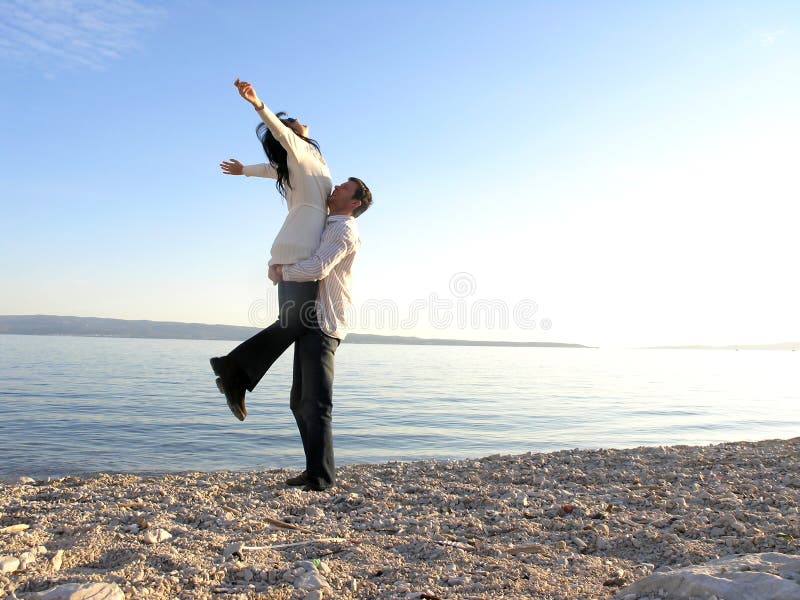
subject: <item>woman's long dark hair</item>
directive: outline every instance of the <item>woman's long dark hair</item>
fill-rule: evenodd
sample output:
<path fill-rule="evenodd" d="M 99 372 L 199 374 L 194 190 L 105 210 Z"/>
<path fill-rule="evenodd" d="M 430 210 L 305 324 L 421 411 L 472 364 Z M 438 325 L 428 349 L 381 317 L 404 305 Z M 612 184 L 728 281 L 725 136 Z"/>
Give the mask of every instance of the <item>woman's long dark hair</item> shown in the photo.
<path fill-rule="evenodd" d="M 261 142 L 269 163 L 276 168 L 277 174 L 276 187 L 282 197 L 286 198 L 286 187 L 291 188 L 290 175 L 287 162 L 287 151 L 273 135 L 264 123 L 260 123 L 256 130 L 257 135 Z M 297 135 L 299 137 L 314 147 L 318 153 L 320 152 L 319 145 L 315 140 Z M 286 125 L 295 119 L 288 119 L 285 112 L 280 112 L 275 115 Z"/>

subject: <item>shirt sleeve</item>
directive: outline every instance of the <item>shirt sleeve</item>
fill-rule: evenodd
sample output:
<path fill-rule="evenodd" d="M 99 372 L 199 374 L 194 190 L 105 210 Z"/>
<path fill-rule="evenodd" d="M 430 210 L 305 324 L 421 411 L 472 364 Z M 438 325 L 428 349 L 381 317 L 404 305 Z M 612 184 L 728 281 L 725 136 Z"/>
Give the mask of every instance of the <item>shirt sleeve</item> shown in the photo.
<path fill-rule="evenodd" d="M 353 231 L 348 227 L 343 229 L 330 227 L 326 232 L 320 245 L 311 257 L 292 265 L 285 265 L 282 270 L 284 281 L 317 281 L 325 278 L 337 264 L 347 256 L 356 246 L 356 241 Z"/>
<path fill-rule="evenodd" d="M 271 164 L 265 163 L 260 163 L 262 164 L 247 165 L 243 167 L 243 175 L 250 177 L 262 177 L 266 178 L 277 179 L 277 171 Z"/>
<path fill-rule="evenodd" d="M 262 109 L 257 112 L 269 130 L 287 152 L 297 158 L 298 154 L 303 151 L 303 147 L 308 144 L 300 138 L 289 128 L 264 104 Z"/>

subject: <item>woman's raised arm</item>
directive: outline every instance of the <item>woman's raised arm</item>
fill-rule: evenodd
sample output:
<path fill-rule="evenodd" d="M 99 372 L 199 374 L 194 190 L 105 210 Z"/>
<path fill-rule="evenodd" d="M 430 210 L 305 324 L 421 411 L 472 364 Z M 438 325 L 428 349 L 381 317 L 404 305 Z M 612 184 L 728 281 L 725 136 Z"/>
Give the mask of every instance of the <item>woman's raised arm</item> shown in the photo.
<path fill-rule="evenodd" d="M 241 81 L 237 78 L 234 83 L 241 97 L 250 103 L 257 111 L 264 107 L 264 103 L 259 98 L 253 86 L 249 82 Z"/>
<path fill-rule="evenodd" d="M 273 135 L 286 150 L 296 155 L 300 146 L 297 141 L 302 141 L 272 112 L 258 96 L 256 91 L 252 84 L 237 78 L 234 84 L 242 98 L 249 102 L 258 113 L 262 120 Z"/>

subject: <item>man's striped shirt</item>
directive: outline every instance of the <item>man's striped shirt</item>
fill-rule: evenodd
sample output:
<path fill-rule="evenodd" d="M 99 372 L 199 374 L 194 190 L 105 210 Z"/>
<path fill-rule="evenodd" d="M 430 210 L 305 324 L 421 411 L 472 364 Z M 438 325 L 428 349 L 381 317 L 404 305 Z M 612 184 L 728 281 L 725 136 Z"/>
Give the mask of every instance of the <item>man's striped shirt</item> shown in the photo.
<path fill-rule="evenodd" d="M 352 302 L 351 294 L 352 268 L 356 254 L 362 245 L 355 220 L 352 216 L 336 215 L 329 216 L 318 248 L 312 256 L 295 264 L 282 266 L 283 280 L 290 281 L 313 281 L 320 280 L 317 302 L 317 317 L 322 332 L 332 337 L 343 340 L 347 332 L 346 313 Z"/>

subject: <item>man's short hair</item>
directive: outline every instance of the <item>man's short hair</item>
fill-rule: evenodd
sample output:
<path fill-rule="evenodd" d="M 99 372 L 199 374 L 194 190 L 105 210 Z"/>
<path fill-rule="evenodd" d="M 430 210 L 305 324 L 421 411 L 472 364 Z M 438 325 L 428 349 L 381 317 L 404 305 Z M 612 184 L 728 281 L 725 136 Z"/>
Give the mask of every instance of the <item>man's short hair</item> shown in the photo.
<path fill-rule="evenodd" d="M 355 177 L 349 177 L 348 180 L 356 183 L 359 189 L 355 193 L 353 197 L 356 200 L 360 200 L 361 204 L 353 210 L 353 216 L 357 217 L 367 210 L 372 205 L 372 196 L 371 192 L 364 182 L 360 179 Z"/>

